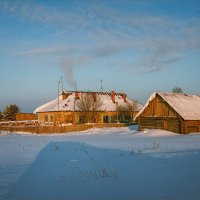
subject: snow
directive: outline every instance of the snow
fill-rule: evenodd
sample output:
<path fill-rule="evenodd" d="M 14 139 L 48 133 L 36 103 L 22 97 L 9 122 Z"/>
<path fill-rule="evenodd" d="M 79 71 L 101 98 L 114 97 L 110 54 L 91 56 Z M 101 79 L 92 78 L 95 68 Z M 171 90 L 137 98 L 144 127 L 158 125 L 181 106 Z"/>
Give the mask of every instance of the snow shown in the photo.
<path fill-rule="evenodd" d="M 113 128 L 95 128 L 85 131 L 71 133 L 47 135 L 43 134 L 39 135 L 16 133 L 11 133 L 4 131 L 0 131 L 0 199 L 71 199 L 128 199 L 200 199 L 200 192 L 199 188 L 200 180 L 200 134 L 195 133 L 187 135 L 183 135 L 161 130 L 147 130 L 143 132 L 137 132 L 137 126 Z"/>
<path fill-rule="evenodd" d="M 159 93 L 162 98 L 178 113 L 179 113 L 182 118 L 186 120 L 200 120 L 200 96 L 196 95 L 191 95 L 179 93 Z"/>
<path fill-rule="evenodd" d="M 62 111 L 71 111 L 78 110 L 80 109 L 76 106 L 76 102 L 80 100 L 75 100 L 75 92 L 66 92 L 64 93 L 69 93 L 69 96 L 65 99 L 63 101 L 61 94 L 59 97 L 59 110 Z M 102 111 L 116 111 L 116 104 L 114 103 L 113 102 L 111 98 L 111 93 L 102 93 L 96 92 L 97 97 L 98 97 L 102 100 L 103 104 L 103 106 L 99 109 Z M 54 99 L 54 100 L 42 105 L 34 110 L 34 113 L 40 112 L 53 111 L 57 111 L 58 109 L 58 98 Z M 123 96 L 122 98 L 121 94 L 116 93 L 115 96 L 115 101 L 119 103 L 117 104 L 120 106 L 125 106 L 126 104 L 124 101 Z M 138 104 L 138 108 L 136 109 L 140 110 L 142 108 L 142 104 Z M 133 101 L 127 98 L 127 102 L 130 103 Z M 80 94 L 82 93 L 80 92 L 79 92 Z M 85 93 L 84 91 L 83 93 Z M 91 93 L 90 91 L 89 93 Z"/>
<path fill-rule="evenodd" d="M 177 134 L 169 131 L 156 129 L 147 130 L 149 129 L 145 130 L 142 132 L 140 132 L 136 135 L 141 136 L 147 137 L 145 136 L 152 137 L 164 137 L 173 136 L 177 136 Z"/>

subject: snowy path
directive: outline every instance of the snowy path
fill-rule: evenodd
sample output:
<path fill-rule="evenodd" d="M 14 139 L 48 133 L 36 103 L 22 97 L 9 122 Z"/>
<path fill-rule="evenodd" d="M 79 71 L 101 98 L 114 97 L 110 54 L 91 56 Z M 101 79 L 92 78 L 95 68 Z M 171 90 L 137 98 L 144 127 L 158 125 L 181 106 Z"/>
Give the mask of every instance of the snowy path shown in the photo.
<path fill-rule="evenodd" d="M 135 131 L 133 127 L 117 128 L 93 129 L 82 132 L 63 135 L 36 135 L 8 134 L 1 131 L 0 142 L 0 199 L 106 199 L 200 199 L 200 135 L 196 134 L 186 135 L 180 135 L 169 132 L 158 130 L 149 131 L 144 133 Z"/>

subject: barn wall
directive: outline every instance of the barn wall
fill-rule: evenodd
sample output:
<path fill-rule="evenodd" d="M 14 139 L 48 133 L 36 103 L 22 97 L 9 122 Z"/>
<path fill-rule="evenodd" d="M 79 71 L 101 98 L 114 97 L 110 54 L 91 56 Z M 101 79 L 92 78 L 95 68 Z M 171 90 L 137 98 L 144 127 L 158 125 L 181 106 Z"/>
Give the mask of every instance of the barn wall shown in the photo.
<path fill-rule="evenodd" d="M 177 118 L 171 119 L 173 118 L 169 119 L 171 118 L 167 119 L 166 120 L 166 127 L 164 127 L 164 131 L 165 130 L 171 131 L 177 133 L 182 133 L 181 128 L 181 121 Z"/>
<path fill-rule="evenodd" d="M 181 123 L 179 119 L 177 118 L 158 117 L 140 117 L 140 123 L 139 128 L 140 130 L 151 129 L 162 129 L 178 133 L 182 132 L 181 131 Z"/>
<path fill-rule="evenodd" d="M 138 120 L 139 130 L 150 129 L 162 129 L 178 133 L 182 133 L 182 128 L 181 130 L 182 124 L 181 120 L 178 114 L 168 105 L 166 101 L 164 101 L 159 95 L 155 95 L 157 96 L 151 101 L 149 103 L 148 107 L 146 108 L 145 109 L 138 118 Z"/>
<path fill-rule="evenodd" d="M 162 129 L 178 133 L 188 134 L 189 133 L 200 132 L 200 120 L 189 120 L 185 121 L 180 119 L 181 118 L 176 118 L 158 117 L 140 117 L 140 121 L 139 130 L 152 129 Z"/>
<path fill-rule="evenodd" d="M 184 129 L 185 133 L 200 132 L 200 119 L 199 121 L 197 120 L 188 120 L 184 122 Z"/>
<path fill-rule="evenodd" d="M 175 111 L 159 96 L 157 94 L 156 97 L 151 101 L 150 101 L 148 106 L 141 114 L 142 117 L 156 116 L 157 117 L 177 117 L 177 115 Z"/>

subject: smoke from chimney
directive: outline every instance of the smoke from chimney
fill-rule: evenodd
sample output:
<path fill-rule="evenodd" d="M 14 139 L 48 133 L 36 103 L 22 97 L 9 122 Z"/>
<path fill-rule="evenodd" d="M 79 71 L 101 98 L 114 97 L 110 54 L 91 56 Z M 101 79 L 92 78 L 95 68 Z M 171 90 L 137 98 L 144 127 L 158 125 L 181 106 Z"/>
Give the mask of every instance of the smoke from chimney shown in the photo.
<path fill-rule="evenodd" d="M 67 61 L 66 61 L 62 63 L 61 68 L 64 74 L 64 76 L 66 79 L 70 87 L 74 88 L 75 90 L 76 84 L 76 83 L 74 79 L 73 70 L 73 64 L 71 62 Z"/>

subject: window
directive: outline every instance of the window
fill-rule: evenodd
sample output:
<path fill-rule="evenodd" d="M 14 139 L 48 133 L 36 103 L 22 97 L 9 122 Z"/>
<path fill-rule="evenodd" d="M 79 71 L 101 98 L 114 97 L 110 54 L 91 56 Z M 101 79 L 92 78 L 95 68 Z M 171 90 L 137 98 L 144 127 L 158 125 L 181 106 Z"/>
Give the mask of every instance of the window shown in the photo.
<path fill-rule="evenodd" d="M 130 115 L 126 115 L 125 117 L 125 121 L 130 121 L 131 118 Z"/>
<path fill-rule="evenodd" d="M 44 124 L 48 124 L 48 115 L 45 115 L 44 118 Z"/>
<path fill-rule="evenodd" d="M 68 123 L 72 123 L 72 118 L 73 117 L 69 116 L 67 117 L 66 118 L 66 122 Z"/>
<path fill-rule="evenodd" d="M 48 115 L 45 115 L 44 117 L 44 121 L 47 122 L 48 122 Z"/>
<path fill-rule="evenodd" d="M 79 123 L 84 123 L 84 117 L 83 116 L 79 116 Z"/>
<path fill-rule="evenodd" d="M 53 122 L 54 120 L 54 116 L 51 115 L 50 118 L 50 122 Z"/>
<path fill-rule="evenodd" d="M 103 116 L 103 123 L 109 123 L 109 116 Z"/>

